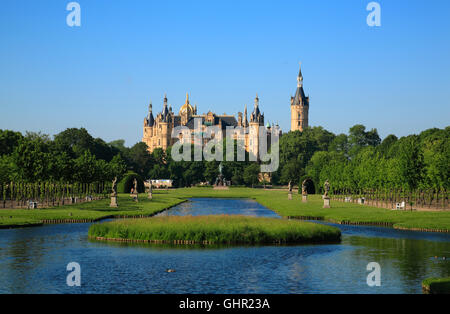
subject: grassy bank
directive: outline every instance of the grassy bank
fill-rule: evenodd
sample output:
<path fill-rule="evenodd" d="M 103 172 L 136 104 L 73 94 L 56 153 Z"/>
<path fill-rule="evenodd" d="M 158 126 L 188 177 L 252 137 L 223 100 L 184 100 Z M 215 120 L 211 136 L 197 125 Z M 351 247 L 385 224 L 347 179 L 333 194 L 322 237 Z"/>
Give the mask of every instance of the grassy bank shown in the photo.
<path fill-rule="evenodd" d="M 0 228 L 21 227 L 45 223 L 72 222 L 84 222 L 95 221 L 109 217 L 142 217 L 150 216 L 163 210 L 185 201 L 185 199 L 176 197 L 175 195 L 170 195 L 164 191 L 154 193 L 154 200 L 148 200 L 146 194 L 141 194 L 138 203 L 134 202 L 128 194 L 119 194 L 118 198 L 119 208 L 109 208 L 110 200 L 106 199 L 78 204 L 68 205 L 47 209 L 32 209 L 34 210 L 18 209 L 6 210 L 0 209 Z"/>
<path fill-rule="evenodd" d="M 204 188 L 187 188 L 169 192 L 175 193 L 180 197 L 219 197 L 242 198 L 251 198 L 263 205 L 273 210 L 283 217 L 302 218 L 330 221 L 331 222 L 347 224 L 361 224 L 387 226 L 402 229 L 445 232 L 450 232 L 450 211 L 442 212 L 395 211 L 386 209 L 357 204 L 334 201 L 331 202 L 331 208 L 327 209 L 323 209 L 323 201 L 320 195 L 312 195 L 308 196 L 308 203 L 302 203 L 300 194 L 293 194 L 293 201 L 288 200 L 286 191 L 273 191 L 260 189 L 232 188 L 227 191 L 223 191 Z"/>
<path fill-rule="evenodd" d="M 214 244 L 260 244 L 283 243 L 305 243 L 338 242 L 341 234 L 338 228 L 294 220 L 285 220 L 269 218 L 260 218 L 244 216 L 174 216 L 156 217 L 145 219 L 122 220 L 92 225 L 89 230 L 89 237 L 113 240 L 128 240 L 142 242 L 169 243 L 191 243 Z"/>
<path fill-rule="evenodd" d="M 228 190 L 214 190 L 210 188 L 184 188 L 165 191 L 154 191 L 154 197 L 152 201 L 147 200 L 145 193 L 140 196 L 141 201 L 137 203 L 133 202 L 127 194 L 119 195 L 119 208 L 113 210 L 109 206 L 109 199 L 87 203 L 63 206 L 58 208 L 39 210 L 0 210 L 0 226 L 19 224 L 39 223 L 49 220 L 88 220 L 92 221 L 111 216 L 115 217 L 122 216 L 147 216 L 184 201 L 189 198 L 202 197 L 225 198 L 250 198 L 271 209 L 284 217 L 303 218 L 323 220 L 339 223 L 383 225 L 401 229 L 405 229 L 431 231 L 450 232 L 450 211 L 444 212 L 422 212 L 396 211 L 344 202 L 332 201 L 330 209 L 322 209 L 323 201 L 320 195 L 310 195 L 307 203 L 301 203 L 301 195 L 293 194 L 293 201 L 287 200 L 287 191 L 275 191 L 259 189 L 241 188 L 232 188 Z"/>
<path fill-rule="evenodd" d="M 435 294 L 450 294 L 450 277 L 446 277 L 448 278 L 431 278 L 425 279 L 422 283 L 422 285 L 424 293 Z"/>

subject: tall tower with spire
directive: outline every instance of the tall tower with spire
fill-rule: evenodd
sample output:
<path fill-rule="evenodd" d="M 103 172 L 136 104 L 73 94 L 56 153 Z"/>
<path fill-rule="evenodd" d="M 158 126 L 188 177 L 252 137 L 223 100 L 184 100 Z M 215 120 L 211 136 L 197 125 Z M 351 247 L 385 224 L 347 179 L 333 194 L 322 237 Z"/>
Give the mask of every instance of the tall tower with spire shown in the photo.
<path fill-rule="evenodd" d="M 291 131 L 299 131 L 303 132 L 308 126 L 309 104 L 309 97 L 306 97 L 303 88 L 303 77 L 301 69 L 301 64 L 299 72 L 297 79 L 297 89 L 294 97 L 291 97 Z"/>

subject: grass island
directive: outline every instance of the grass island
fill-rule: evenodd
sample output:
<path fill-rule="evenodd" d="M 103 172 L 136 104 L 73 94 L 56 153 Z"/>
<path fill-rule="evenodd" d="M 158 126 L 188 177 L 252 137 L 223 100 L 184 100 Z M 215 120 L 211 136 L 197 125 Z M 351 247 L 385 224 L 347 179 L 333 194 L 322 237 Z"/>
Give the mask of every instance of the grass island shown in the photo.
<path fill-rule="evenodd" d="M 125 219 L 99 224 L 93 224 L 89 230 L 89 237 L 100 240 L 185 244 L 279 244 L 339 242 L 341 233 L 338 228 L 302 221 L 271 218 L 266 218 L 243 216 L 214 215 L 210 216 L 166 216 L 143 219 Z"/>
<path fill-rule="evenodd" d="M 301 195 L 293 194 L 293 200 L 288 200 L 286 191 L 231 187 L 228 191 L 214 190 L 210 188 L 187 188 L 163 190 L 154 190 L 152 200 L 148 200 L 147 195 L 141 193 L 139 203 L 134 202 L 128 194 L 118 194 L 119 208 L 109 208 L 109 199 L 78 204 L 68 205 L 47 209 L 30 210 L 22 209 L 0 210 L 0 228 L 6 228 L 53 223 L 91 222 L 109 218 L 129 218 L 148 217 L 174 206 L 191 198 L 245 198 L 254 200 L 285 218 L 316 220 L 321 220 L 341 224 L 376 225 L 404 229 L 424 231 L 445 232 L 450 232 L 450 211 L 430 212 L 392 210 L 351 203 L 332 201 L 332 207 L 327 209 L 322 208 L 323 202 L 320 195 L 308 195 L 308 203 L 302 203 Z"/>

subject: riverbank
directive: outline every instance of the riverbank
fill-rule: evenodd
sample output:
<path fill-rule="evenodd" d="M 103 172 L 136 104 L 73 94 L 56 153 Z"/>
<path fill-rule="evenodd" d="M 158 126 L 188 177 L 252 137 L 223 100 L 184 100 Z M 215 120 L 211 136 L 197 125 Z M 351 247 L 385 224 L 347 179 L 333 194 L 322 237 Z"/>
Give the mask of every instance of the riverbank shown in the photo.
<path fill-rule="evenodd" d="M 262 205 L 274 211 L 284 218 L 315 220 L 321 220 L 341 224 L 368 225 L 382 226 L 415 231 L 450 232 L 450 211 L 442 212 L 424 212 L 396 211 L 364 205 L 334 201 L 331 202 L 331 208 L 323 209 L 323 201 L 320 195 L 308 195 L 308 203 L 302 203 L 300 194 L 293 194 L 293 200 L 288 200 L 287 191 L 241 188 L 231 188 L 227 190 L 214 190 L 210 188 L 181 188 L 183 189 L 153 190 L 153 200 L 148 200 L 146 194 L 140 194 L 140 203 L 135 203 L 127 194 L 119 195 L 119 208 L 113 209 L 109 207 L 109 199 L 80 204 L 62 206 L 57 208 L 41 210 L 0 210 L 0 226 L 17 227 L 25 226 L 32 224 L 50 223 L 58 220 L 79 222 L 84 220 L 95 221 L 107 218 L 126 217 L 142 217 L 151 216 L 166 209 L 185 201 L 190 198 L 242 198 L 253 199 Z"/>
<path fill-rule="evenodd" d="M 286 218 L 308 220 L 321 220 L 339 224 L 364 225 L 368 225 L 388 227 L 405 230 L 423 231 L 432 232 L 450 232 L 450 211 L 440 212 L 428 212 L 404 211 L 392 210 L 364 205 L 334 201 L 331 202 L 331 208 L 324 209 L 321 195 L 308 195 L 308 203 L 303 203 L 301 195 L 297 194 L 293 194 L 293 199 L 288 201 L 287 191 L 276 191 L 259 189 L 239 188 L 232 188 L 228 191 L 216 191 L 211 189 L 201 188 L 187 188 L 169 192 L 185 197 L 201 197 L 250 198 L 255 200 L 262 205 L 276 212 L 281 216 Z"/>
<path fill-rule="evenodd" d="M 341 233 L 338 228 L 301 221 L 243 216 L 168 216 L 145 219 L 122 220 L 92 225 L 89 230 L 89 237 L 100 240 L 135 242 L 186 244 L 290 244 L 313 243 L 335 243 L 340 242 Z"/>
<path fill-rule="evenodd" d="M 446 277 L 448 278 L 431 278 L 425 279 L 422 283 L 423 292 L 427 294 L 450 294 L 450 277 Z"/>

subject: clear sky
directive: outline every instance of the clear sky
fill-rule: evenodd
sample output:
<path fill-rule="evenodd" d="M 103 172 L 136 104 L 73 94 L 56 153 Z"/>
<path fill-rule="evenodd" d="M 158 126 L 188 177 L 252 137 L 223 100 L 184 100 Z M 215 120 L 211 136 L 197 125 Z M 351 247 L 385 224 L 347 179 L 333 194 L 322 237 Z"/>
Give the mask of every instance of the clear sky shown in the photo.
<path fill-rule="evenodd" d="M 66 5 L 71 1 L 59 0 L 1 0 L 0 8 L 0 129 L 39 131 L 53 135 L 69 127 L 85 127 L 92 135 L 106 140 L 125 139 L 128 146 L 141 140 L 143 120 L 147 113 L 148 103 L 152 99 L 154 112 L 161 111 L 164 92 L 176 113 L 184 102 L 186 91 L 191 94 L 191 104 L 197 104 L 199 113 L 211 110 L 218 113 L 238 114 L 246 103 L 251 111 L 256 92 L 267 121 L 277 123 L 286 131 L 290 129 L 290 97 L 295 94 L 298 65 L 302 61 L 305 91 L 310 97 L 310 125 L 320 125 L 335 133 L 347 132 L 352 125 L 361 123 L 370 128 L 376 127 L 383 138 L 391 133 L 401 136 L 422 131 L 428 128 L 449 126 L 450 116 L 450 0 L 421 1 L 403 0 L 378 1 L 381 6 L 381 27 L 371 28 L 366 24 L 368 0 L 223 1 L 211 0 L 172 1 L 78 0 L 81 7 L 81 27 L 68 27 L 66 23 Z"/>

